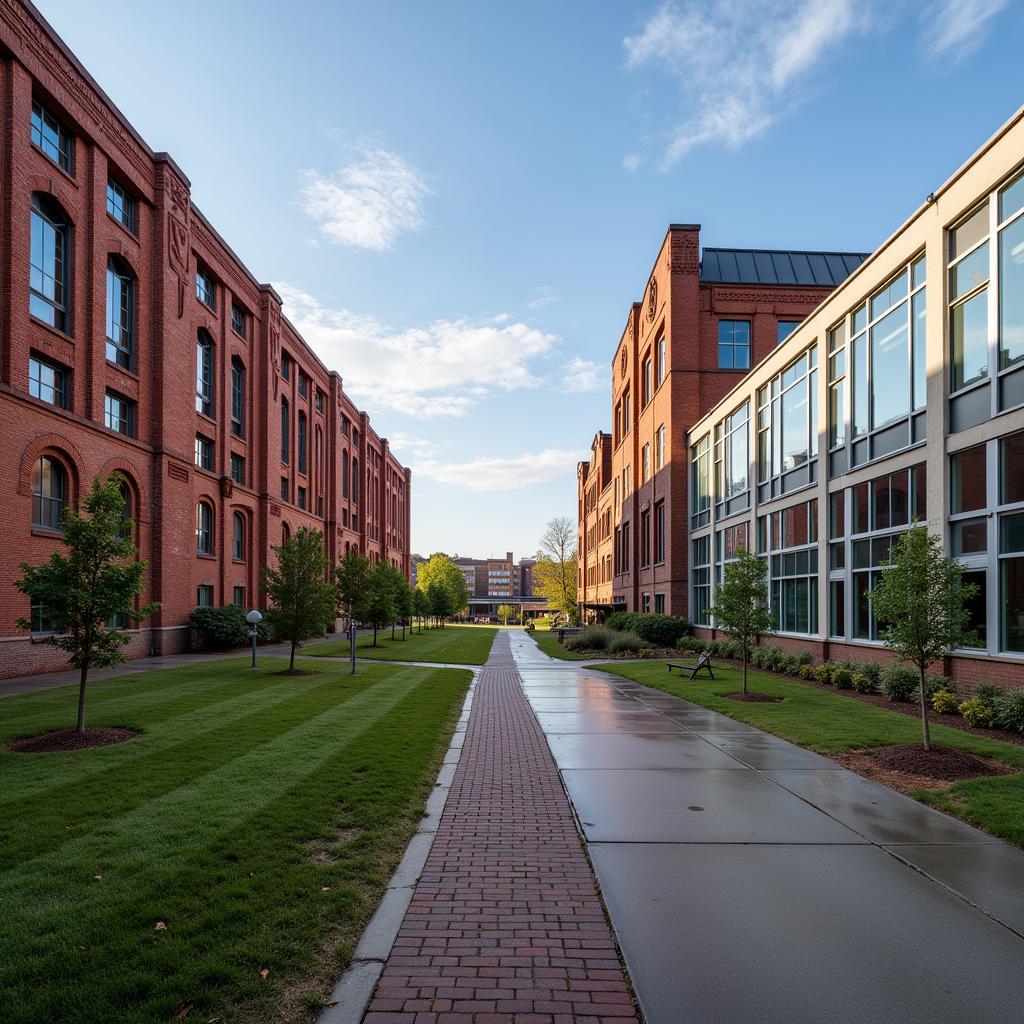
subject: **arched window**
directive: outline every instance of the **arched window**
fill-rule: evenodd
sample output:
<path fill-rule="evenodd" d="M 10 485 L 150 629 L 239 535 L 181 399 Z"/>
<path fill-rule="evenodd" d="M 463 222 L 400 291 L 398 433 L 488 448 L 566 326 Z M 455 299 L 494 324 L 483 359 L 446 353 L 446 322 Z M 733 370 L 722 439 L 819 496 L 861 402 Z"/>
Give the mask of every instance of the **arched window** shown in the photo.
<path fill-rule="evenodd" d="M 341 482 L 342 490 L 342 497 L 347 499 L 349 495 L 349 456 L 347 450 L 343 450 L 342 459 L 342 478 Z"/>
<path fill-rule="evenodd" d="M 127 521 L 124 531 L 119 534 L 122 538 L 130 538 L 132 534 L 134 526 L 134 515 L 135 517 L 133 494 L 131 487 L 127 481 L 120 473 L 115 473 L 113 479 L 117 479 L 120 493 L 124 504 L 124 515 Z"/>
<path fill-rule="evenodd" d="M 231 364 L 231 429 L 233 434 L 238 437 L 244 437 L 245 429 L 245 368 L 239 357 L 233 357 Z"/>
<path fill-rule="evenodd" d="M 61 463 L 49 456 L 44 455 L 37 460 L 33 469 L 31 489 L 33 498 L 32 515 L 32 525 L 43 529 L 58 530 L 62 529 L 62 515 L 67 502 L 68 492 L 67 472 Z"/>
<path fill-rule="evenodd" d="M 106 284 L 106 360 L 131 370 L 134 360 L 135 279 L 126 263 L 115 255 L 108 256 Z"/>
<path fill-rule="evenodd" d="M 241 512 L 237 511 L 233 513 L 232 522 L 233 526 L 232 541 L 232 555 L 234 560 L 239 561 L 245 561 L 245 518 Z"/>
<path fill-rule="evenodd" d="M 205 330 L 199 329 L 197 336 L 196 363 L 196 411 L 213 418 L 214 412 L 214 353 L 212 340 Z"/>
<path fill-rule="evenodd" d="M 290 529 L 287 523 L 283 521 L 282 526 L 282 544 L 290 539 Z"/>
<path fill-rule="evenodd" d="M 281 462 L 286 465 L 289 463 L 290 453 L 290 426 L 289 405 L 286 399 L 282 399 L 281 408 Z"/>
<path fill-rule="evenodd" d="M 359 463 L 357 458 L 353 457 L 351 461 L 351 479 L 352 501 L 358 504 L 359 498 L 359 484 L 360 480 L 359 471 Z"/>
<path fill-rule="evenodd" d="M 70 232 L 66 217 L 60 208 L 50 197 L 37 193 L 32 195 L 31 212 L 30 280 L 30 299 L 29 310 L 31 315 L 62 331 L 67 331 L 68 299 L 68 269 L 70 257 Z"/>
<path fill-rule="evenodd" d="M 196 552 L 202 554 L 214 554 L 213 529 L 213 508 L 207 501 L 200 501 L 196 508 Z"/>
<path fill-rule="evenodd" d="M 307 420 L 305 412 L 300 411 L 298 415 L 297 448 L 298 469 L 300 473 L 307 473 Z"/>

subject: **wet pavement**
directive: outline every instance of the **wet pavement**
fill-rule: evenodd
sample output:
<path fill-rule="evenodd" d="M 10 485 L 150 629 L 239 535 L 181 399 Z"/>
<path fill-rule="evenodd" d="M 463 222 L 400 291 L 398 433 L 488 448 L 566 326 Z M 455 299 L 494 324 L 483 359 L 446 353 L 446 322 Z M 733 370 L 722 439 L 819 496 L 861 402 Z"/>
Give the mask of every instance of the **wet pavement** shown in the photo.
<path fill-rule="evenodd" d="M 574 807 L 647 1024 L 763 1022 L 972 1022 L 1019 1020 L 1024 998 L 1024 852 L 776 737 L 660 691 L 544 655 L 523 631 L 509 636 L 526 696 L 535 711 Z"/>

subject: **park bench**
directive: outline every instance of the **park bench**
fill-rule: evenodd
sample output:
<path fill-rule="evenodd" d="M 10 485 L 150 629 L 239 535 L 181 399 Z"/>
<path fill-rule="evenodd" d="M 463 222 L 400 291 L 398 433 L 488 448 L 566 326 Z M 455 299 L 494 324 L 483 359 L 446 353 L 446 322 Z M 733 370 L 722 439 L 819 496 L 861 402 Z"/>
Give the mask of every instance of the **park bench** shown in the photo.
<path fill-rule="evenodd" d="M 685 675 L 692 679 L 696 678 L 697 674 L 703 670 L 707 671 L 711 679 L 715 679 L 714 678 L 710 657 L 706 651 L 700 654 L 695 663 L 690 663 L 668 662 L 667 667 L 670 675 L 673 668 L 678 669 L 681 675 Z"/>
<path fill-rule="evenodd" d="M 583 630 L 579 627 L 561 627 L 557 629 L 559 643 L 563 642 L 566 635 L 578 634 Z"/>

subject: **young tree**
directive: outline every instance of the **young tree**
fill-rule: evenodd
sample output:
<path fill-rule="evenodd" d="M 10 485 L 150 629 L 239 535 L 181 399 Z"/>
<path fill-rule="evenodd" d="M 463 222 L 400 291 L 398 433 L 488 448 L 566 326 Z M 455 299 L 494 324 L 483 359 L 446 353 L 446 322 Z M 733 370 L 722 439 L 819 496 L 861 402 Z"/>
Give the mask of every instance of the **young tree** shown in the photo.
<path fill-rule="evenodd" d="M 497 615 L 502 620 L 503 624 L 507 626 L 509 620 L 516 618 L 516 610 L 514 606 L 507 604 L 500 604 L 497 609 Z"/>
<path fill-rule="evenodd" d="M 366 578 L 370 568 L 369 560 L 351 549 L 341 560 L 335 570 L 335 583 L 338 594 L 338 610 L 350 619 L 354 618 L 358 620 L 358 606 L 365 587 Z"/>
<path fill-rule="evenodd" d="M 394 584 L 389 565 L 382 562 L 372 567 L 367 576 L 363 599 L 360 603 L 360 616 L 363 621 L 374 628 L 372 647 L 376 647 L 378 630 L 394 621 L 395 614 L 394 601 Z"/>
<path fill-rule="evenodd" d="M 443 628 L 445 619 L 453 613 L 451 598 L 449 592 L 444 588 L 436 584 L 431 584 L 427 587 L 426 596 L 432 617 L 436 626 Z"/>
<path fill-rule="evenodd" d="M 320 532 L 303 526 L 279 546 L 271 546 L 277 557 L 277 567 L 264 567 L 262 575 L 262 589 L 269 601 L 265 618 L 279 637 L 291 644 L 289 672 L 295 673 L 295 656 L 298 646 L 310 637 L 322 634 L 334 622 L 338 601 L 338 591 L 334 584 L 327 581 L 330 569 Z"/>
<path fill-rule="evenodd" d="M 84 501 L 84 516 L 66 507 L 62 520 L 63 542 L 68 552 L 53 551 L 48 561 L 36 567 L 21 563 L 22 577 L 14 584 L 35 605 L 42 605 L 54 628 L 44 641 L 69 653 L 69 663 L 79 669 L 79 690 L 76 732 L 85 733 L 86 688 L 90 669 L 114 666 L 126 659 L 123 649 L 130 639 L 121 629 L 108 624 L 122 617 L 137 623 L 160 609 L 159 603 L 152 603 L 134 611 L 133 602 L 142 594 L 146 562 L 138 561 L 119 479 L 114 475 L 101 484 L 97 477 Z M 31 630 L 31 622 L 20 618 L 19 627 Z"/>
<path fill-rule="evenodd" d="M 742 647 L 742 693 L 748 693 L 747 667 L 751 651 L 761 636 L 773 633 L 773 623 L 768 601 L 767 566 L 764 560 L 743 549 L 738 549 L 736 560 L 725 564 L 724 581 L 715 591 L 714 606 L 710 611 L 714 616 L 716 625 Z"/>
<path fill-rule="evenodd" d="M 404 613 L 401 609 L 405 608 L 404 595 L 408 588 L 408 582 L 402 572 L 389 563 L 382 563 L 387 571 L 387 576 L 391 590 L 392 609 L 391 630 L 391 639 L 396 640 L 395 631 L 398 619 L 403 617 Z M 404 618 L 403 620 L 403 640 L 404 638 Z"/>
<path fill-rule="evenodd" d="M 402 629 L 402 641 L 406 639 L 406 628 L 408 622 L 411 627 L 410 617 L 413 612 L 413 598 L 414 592 L 403 575 L 400 574 L 401 584 L 396 591 L 396 613 L 401 621 Z"/>
<path fill-rule="evenodd" d="M 920 704 L 924 750 L 931 750 L 926 683 L 927 668 L 954 647 L 971 645 L 976 639 L 970 629 L 968 603 L 977 593 L 976 585 L 963 583 L 964 566 L 945 555 L 940 538 L 930 533 L 924 525 L 914 525 L 900 537 L 878 583 L 870 590 L 870 599 L 885 645 L 902 661 L 909 662 L 917 668 L 920 681 Z"/>
<path fill-rule="evenodd" d="M 423 619 L 430 614 L 430 605 L 427 596 L 424 591 L 417 587 L 412 589 L 411 595 L 412 611 L 413 616 L 419 620 L 420 625 L 419 629 L 422 633 L 422 627 Z"/>
<path fill-rule="evenodd" d="M 565 615 L 570 622 L 575 623 L 579 614 L 577 589 L 578 577 L 577 526 L 569 517 L 555 517 L 549 521 L 540 541 L 540 556 L 533 568 L 534 591 L 546 599 L 552 609 Z"/>
<path fill-rule="evenodd" d="M 447 592 L 449 599 L 447 603 L 451 609 L 446 615 L 458 614 L 468 606 L 469 597 L 461 569 L 447 555 L 436 553 L 427 561 L 419 565 L 417 576 L 417 586 L 427 593 L 432 585 L 439 587 Z"/>

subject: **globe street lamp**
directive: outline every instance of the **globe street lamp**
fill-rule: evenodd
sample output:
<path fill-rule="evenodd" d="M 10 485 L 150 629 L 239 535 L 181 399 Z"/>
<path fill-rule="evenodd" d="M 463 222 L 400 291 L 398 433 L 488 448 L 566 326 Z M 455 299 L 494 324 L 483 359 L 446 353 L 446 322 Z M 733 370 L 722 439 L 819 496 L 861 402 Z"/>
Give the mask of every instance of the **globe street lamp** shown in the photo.
<path fill-rule="evenodd" d="M 258 624 L 262 621 L 263 617 L 259 610 L 254 609 L 246 614 L 246 620 L 250 625 L 251 628 L 250 633 L 252 641 L 252 661 L 251 668 L 256 669 L 256 651 L 258 632 Z"/>

